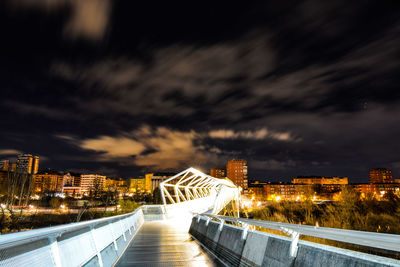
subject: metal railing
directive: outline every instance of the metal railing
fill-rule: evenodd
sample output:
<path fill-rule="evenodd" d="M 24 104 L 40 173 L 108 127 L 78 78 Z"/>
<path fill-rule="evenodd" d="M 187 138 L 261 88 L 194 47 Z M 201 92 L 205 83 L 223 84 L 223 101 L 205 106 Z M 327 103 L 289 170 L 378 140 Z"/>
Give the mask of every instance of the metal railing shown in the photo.
<path fill-rule="evenodd" d="M 114 262 L 123 252 L 137 231 L 143 223 L 143 213 L 141 208 L 137 208 L 134 212 L 127 214 L 81 222 L 10 234 L 0 235 L 0 266 L 55 266 L 59 267 L 64 266 L 83 266 L 89 263 L 94 263 L 99 266 L 111 266 L 110 258 Z M 102 257 L 107 254 L 107 258 Z"/>
<path fill-rule="evenodd" d="M 254 226 L 258 227 L 271 229 L 280 231 L 293 237 L 297 241 L 300 235 L 309 236 L 352 244 L 400 252 L 400 235 L 392 234 L 368 232 L 364 231 L 349 230 L 334 228 L 323 227 L 295 224 L 268 221 L 240 218 L 206 214 L 197 214 L 199 220 L 201 216 L 211 219 L 218 220 L 221 224 L 221 228 L 224 222 L 227 222 L 235 223 L 243 225 L 245 233 L 246 234 L 250 226 Z"/>

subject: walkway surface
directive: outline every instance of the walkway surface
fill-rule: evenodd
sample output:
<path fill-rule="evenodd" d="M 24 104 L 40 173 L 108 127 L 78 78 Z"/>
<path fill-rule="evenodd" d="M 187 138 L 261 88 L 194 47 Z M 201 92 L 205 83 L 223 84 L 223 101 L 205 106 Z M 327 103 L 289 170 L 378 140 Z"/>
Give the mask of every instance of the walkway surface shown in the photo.
<path fill-rule="evenodd" d="M 189 235 L 187 223 L 175 220 L 165 220 L 163 221 L 146 221 L 116 265 L 117 267 L 136 266 L 218 266 L 210 255 L 205 252 Z"/>

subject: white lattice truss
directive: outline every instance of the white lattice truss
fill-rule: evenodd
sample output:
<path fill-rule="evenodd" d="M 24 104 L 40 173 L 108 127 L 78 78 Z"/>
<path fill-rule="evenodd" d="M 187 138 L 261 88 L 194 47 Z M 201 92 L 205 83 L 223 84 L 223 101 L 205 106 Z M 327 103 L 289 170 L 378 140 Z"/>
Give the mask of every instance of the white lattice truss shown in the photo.
<path fill-rule="evenodd" d="M 233 182 L 227 179 L 219 179 L 205 174 L 194 168 L 188 168 L 187 170 L 183 171 L 172 177 L 160 183 L 160 187 L 163 203 L 166 207 L 169 204 L 186 204 L 193 210 L 203 211 L 207 210 L 213 214 L 216 214 L 223 209 L 226 205 L 232 201 L 240 201 L 240 188 L 234 185 Z"/>

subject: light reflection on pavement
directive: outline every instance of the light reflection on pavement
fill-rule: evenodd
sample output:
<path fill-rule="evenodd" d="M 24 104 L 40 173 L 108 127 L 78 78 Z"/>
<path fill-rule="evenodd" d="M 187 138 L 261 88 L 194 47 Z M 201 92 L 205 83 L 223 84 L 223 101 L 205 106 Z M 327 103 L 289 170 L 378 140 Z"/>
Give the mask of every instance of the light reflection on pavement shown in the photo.
<path fill-rule="evenodd" d="M 218 266 L 210 255 L 205 252 L 188 234 L 188 230 L 190 223 L 187 219 L 179 218 L 173 220 L 155 221 L 146 221 L 116 266 L 120 267 L 131 266 Z"/>

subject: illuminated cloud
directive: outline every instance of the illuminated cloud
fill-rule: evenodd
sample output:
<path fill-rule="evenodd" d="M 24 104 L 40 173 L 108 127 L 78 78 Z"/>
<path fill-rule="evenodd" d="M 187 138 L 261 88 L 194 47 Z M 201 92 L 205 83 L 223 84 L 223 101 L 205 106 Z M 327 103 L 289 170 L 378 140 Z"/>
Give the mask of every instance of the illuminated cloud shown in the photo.
<path fill-rule="evenodd" d="M 205 151 L 203 147 L 193 142 L 200 136 L 193 131 L 187 132 L 172 130 L 162 127 L 154 129 L 144 126 L 137 130 L 123 136 L 112 137 L 110 136 L 101 136 L 96 138 L 88 139 L 78 142 L 73 142 L 84 149 L 92 150 L 101 153 L 97 160 L 104 161 L 110 161 L 112 162 L 119 161 L 124 164 L 129 164 L 139 166 L 154 167 L 158 169 L 164 169 L 177 168 L 194 164 L 197 165 L 216 160 L 214 155 Z M 71 140 L 71 138 L 60 135 L 59 138 L 67 140 Z"/>
<path fill-rule="evenodd" d="M 3 155 L 1 156 L 6 155 L 6 156 L 9 155 L 15 155 L 22 154 L 22 152 L 18 150 L 12 149 L 1 149 L 0 151 L 0 155 Z"/>
<path fill-rule="evenodd" d="M 97 40 L 103 37 L 108 25 L 111 6 L 110 0 L 11 0 L 7 2 L 14 7 L 21 8 L 40 8 L 45 12 L 53 12 L 59 9 L 67 6 L 71 8 L 71 13 L 69 18 L 64 27 L 64 31 L 66 35 L 72 38 L 80 37 L 84 37 L 88 39 Z"/>
<path fill-rule="evenodd" d="M 150 166 L 160 168 L 178 168 L 182 166 L 196 165 L 205 163 L 214 159 L 212 155 L 202 150 L 200 146 L 194 144 L 197 134 L 192 131 L 190 132 L 185 132 L 170 130 L 166 128 L 160 127 L 154 131 L 152 136 L 148 136 L 141 139 L 147 146 L 156 152 L 140 155 L 135 158 L 134 163 L 139 166 Z"/>
<path fill-rule="evenodd" d="M 97 161 L 117 162 L 122 165 L 130 165 L 160 169 L 175 169 L 190 166 L 204 166 L 212 164 L 224 164 L 229 159 L 238 155 L 238 151 L 227 151 L 220 147 L 213 146 L 209 146 L 206 141 L 208 138 L 223 139 L 240 139 L 255 140 L 263 143 L 263 140 L 294 141 L 290 133 L 271 132 L 264 128 L 252 131 L 242 131 L 236 132 L 232 130 L 216 130 L 204 133 L 193 131 L 195 130 L 187 131 L 174 130 L 164 127 L 151 128 L 147 125 L 128 133 L 122 133 L 116 136 L 101 136 L 80 141 L 76 138 L 68 135 L 56 135 L 57 138 L 64 140 L 86 150 L 94 151 L 97 153 L 95 159 Z M 270 162 L 270 166 L 274 166 L 274 162 Z"/>
<path fill-rule="evenodd" d="M 145 150 L 145 146 L 141 143 L 130 138 L 124 137 L 116 137 L 102 136 L 95 139 L 88 139 L 83 141 L 80 146 L 85 149 L 97 151 L 102 152 L 104 157 L 108 158 L 129 157 L 130 156 L 139 154 Z"/>
<path fill-rule="evenodd" d="M 258 130 L 252 131 L 238 131 L 236 132 L 232 130 L 228 129 L 228 130 L 224 129 L 214 130 L 209 132 L 209 136 L 213 138 L 224 139 L 249 139 L 260 140 L 268 138 L 277 140 L 282 141 L 293 141 L 295 140 L 291 135 L 289 132 L 272 132 L 267 130 L 267 128 L 263 128 Z"/>

